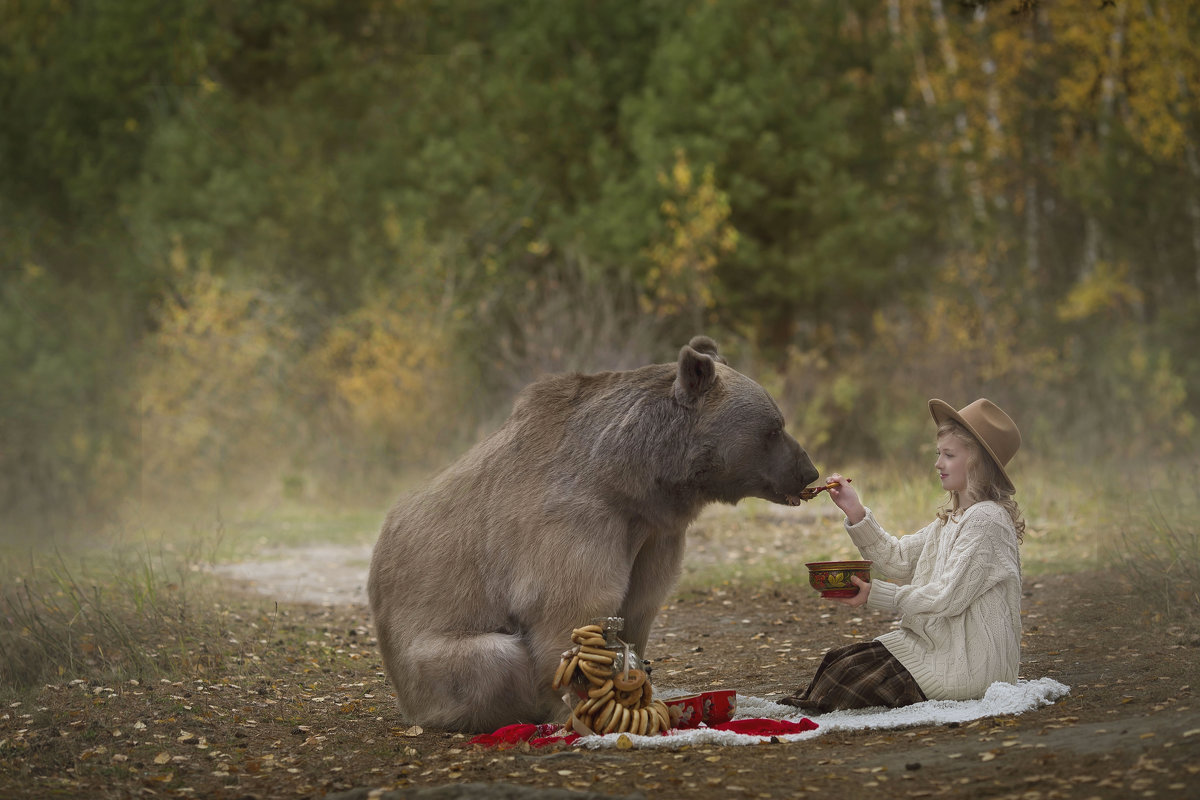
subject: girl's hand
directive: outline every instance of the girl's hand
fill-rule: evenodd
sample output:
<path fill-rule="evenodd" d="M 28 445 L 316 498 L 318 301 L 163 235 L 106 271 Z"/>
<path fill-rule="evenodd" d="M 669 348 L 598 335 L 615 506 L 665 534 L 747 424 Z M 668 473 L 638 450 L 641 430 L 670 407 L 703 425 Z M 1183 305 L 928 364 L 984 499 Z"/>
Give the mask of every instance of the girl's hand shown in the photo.
<path fill-rule="evenodd" d="M 859 591 L 857 595 L 847 598 L 833 598 L 835 601 L 851 607 L 856 607 L 864 605 L 866 603 L 871 590 L 871 582 L 862 580 L 856 576 L 851 576 L 851 581 L 859 587 Z"/>
<path fill-rule="evenodd" d="M 826 484 L 836 483 L 837 486 L 828 490 L 829 495 L 833 501 L 845 514 L 851 525 L 861 522 L 866 516 L 866 511 L 856 491 L 840 473 L 834 473 L 825 480 Z"/>

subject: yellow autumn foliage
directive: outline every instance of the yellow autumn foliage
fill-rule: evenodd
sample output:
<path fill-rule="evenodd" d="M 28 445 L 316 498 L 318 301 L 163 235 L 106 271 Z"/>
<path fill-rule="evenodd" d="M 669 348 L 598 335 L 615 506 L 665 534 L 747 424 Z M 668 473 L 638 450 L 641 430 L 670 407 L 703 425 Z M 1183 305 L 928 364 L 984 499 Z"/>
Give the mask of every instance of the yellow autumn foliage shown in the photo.
<path fill-rule="evenodd" d="M 330 327 L 322 340 L 305 359 L 305 371 L 320 397 L 330 427 L 336 436 L 375 464 L 419 463 L 436 453 L 452 430 L 453 421 L 463 404 L 454 377 L 456 373 L 450 331 L 431 314 L 422 310 L 414 300 L 383 292 Z"/>
<path fill-rule="evenodd" d="M 398 470 L 427 462 L 453 437 L 463 396 L 455 390 L 453 350 L 446 326 L 425 311 L 417 300 L 380 293 L 312 337 L 302 338 L 293 303 L 286 297 L 218 275 L 202 260 L 194 265 L 178 246 L 172 256 L 172 290 L 158 312 L 158 325 L 141 350 L 136 391 L 140 434 L 141 500 L 156 505 L 174 505 L 221 496 L 234 498 L 265 491 L 304 492 L 316 485 L 325 494 L 361 488 L 364 480 L 388 481 Z"/>
<path fill-rule="evenodd" d="M 731 212 L 727 196 L 716 186 L 714 170 L 711 166 L 704 169 L 698 181 L 683 151 L 678 150 L 670 173 L 661 172 L 657 179 L 668 195 L 659 208 L 666 233 L 646 251 L 651 265 L 646 277 L 648 296 L 643 299 L 643 308 L 663 319 L 691 312 L 695 323 L 700 323 L 702 313 L 714 307 L 714 271 L 721 257 L 733 252 L 737 245 L 738 233 L 728 220 Z"/>
<path fill-rule="evenodd" d="M 1121 316 L 1143 302 L 1142 293 L 1131 279 L 1127 265 L 1112 265 L 1101 261 L 1091 274 L 1081 277 L 1059 303 L 1057 307 L 1057 316 L 1064 321 L 1078 321 L 1097 316 Z"/>
<path fill-rule="evenodd" d="M 912 454 L 925 444 L 930 433 L 925 405 L 930 396 L 964 404 L 979 396 L 988 396 L 1003 405 L 1021 409 L 1033 394 L 1050 391 L 1063 376 L 1064 365 L 1054 343 L 1036 340 L 1022 322 L 1027 310 L 1014 300 L 1014 289 L 1002 281 L 984 253 L 960 253 L 945 262 L 927 296 L 912 306 L 898 306 L 873 313 L 869 333 L 852 339 L 830 329 L 819 334 L 815 351 L 789 353 L 787 388 L 783 402 L 787 416 L 802 421 L 805 440 L 818 444 L 837 442 L 841 448 L 877 448 L 880 456 Z M 817 355 L 821 351 L 836 352 L 836 359 Z"/>
<path fill-rule="evenodd" d="M 1128 51 L 1124 70 L 1129 89 L 1124 95 L 1129 107 L 1130 130 L 1147 152 L 1165 160 L 1178 159 L 1188 145 L 1188 123 L 1200 109 L 1196 99 L 1196 59 L 1194 43 L 1189 40 L 1185 21 L 1195 13 L 1189 0 L 1161 0 L 1130 15 L 1127 35 Z"/>
<path fill-rule="evenodd" d="M 192 264 L 178 243 L 170 256 L 172 288 L 158 312 L 157 329 L 147 337 L 140 353 L 137 393 L 140 441 L 141 491 L 144 501 L 170 501 L 207 492 L 220 492 L 247 480 L 253 473 L 274 468 L 280 459 L 278 445 L 293 422 L 285 402 L 298 333 L 286 317 L 286 303 L 260 287 L 241 286 L 214 273 L 206 263 Z"/>
<path fill-rule="evenodd" d="M 1198 430 L 1196 417 L 1188 411 L 1186 384 L 1168 349 L 1151 341 L 1137 321 L 1137 308 L 1142 299 L 1123 268 L 1101 262 L 1092 274 L 1079 281 L 1062 302 L 1048 309 L 1056 312 L 1064 330 L 1056 337 L 1035 337 L 1025 321 L 1031 309 L 1018 298 L 1037 296 L 1028 276 L 1019 281 L 1004 281 L 984 253 L 961 253 L 946 262 L 930 292 L 912 307 L 875 312 L 869 340 L 850 339 L 831 330 L 819 331 L 814 349 L 789 351 L 781 405 L 813 448 L 836 442 L 842 447 L 877 447 L 880 455 L 912 453 L 929 435 L 925 403 L 931 396 L 962 404 L 986 395 L 1029 421 L 1022 427 L 1031 449 L 1050 447 L 1063 451 L 1068 442 L 1085 443 L 1089 453 L 1151 453 L 1164 456 L 1187 451 Z M 1098 322 L 1107 332 L 1098 339 L 1089 335 Z M 836 360 L 823 354 L 836 351 Z"/>

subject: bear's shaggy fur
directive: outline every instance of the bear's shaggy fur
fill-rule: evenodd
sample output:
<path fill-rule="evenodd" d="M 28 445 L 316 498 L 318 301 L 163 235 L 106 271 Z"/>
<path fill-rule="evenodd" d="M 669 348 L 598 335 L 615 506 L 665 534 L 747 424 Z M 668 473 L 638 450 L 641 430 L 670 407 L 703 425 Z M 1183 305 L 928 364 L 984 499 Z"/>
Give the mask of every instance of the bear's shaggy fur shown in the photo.
<path fill-rule="evenodd" d="M 533 383 L 520 395 L 507 422 L 416 493 L 397 502 L 386 518 L 372 557 L 367 591 L 385 667 L 395 688 L 401 712 L 409 722 L 441 728 L 487 732 L 514 722 L 541 722 L 565 718 L 567 710 L 550 685 L 562 651 L 570 645 L 571 630 L 603 615 L 625 618 L 623 637 L 644 657 L 652 620 L 680 572 L 686 529 L 706 504 L 753 497 L 788 503 L 818 475 L 805 450 L 784 431 L 783 415 L 762 386 L 727 366 L 711 339 L 696 336 L 679 354 L 678 362 L 619 372 L 559 375 Z"/>

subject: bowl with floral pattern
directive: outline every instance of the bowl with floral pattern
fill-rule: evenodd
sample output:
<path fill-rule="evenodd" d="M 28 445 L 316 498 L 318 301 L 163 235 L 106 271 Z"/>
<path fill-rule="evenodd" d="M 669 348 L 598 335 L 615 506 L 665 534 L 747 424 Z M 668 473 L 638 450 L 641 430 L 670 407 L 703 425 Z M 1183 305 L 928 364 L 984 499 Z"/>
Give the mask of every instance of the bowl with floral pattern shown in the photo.
<path fill-rule="evenodd" d="M 827 598 L 844 598 L 856 596 L 859 590 L 850 579 L 854 575 L 865 581 L 870 581 L 871 560 L 844 560 L 842 561 L 823 561 L 807 563 L 810 586 Z"/>

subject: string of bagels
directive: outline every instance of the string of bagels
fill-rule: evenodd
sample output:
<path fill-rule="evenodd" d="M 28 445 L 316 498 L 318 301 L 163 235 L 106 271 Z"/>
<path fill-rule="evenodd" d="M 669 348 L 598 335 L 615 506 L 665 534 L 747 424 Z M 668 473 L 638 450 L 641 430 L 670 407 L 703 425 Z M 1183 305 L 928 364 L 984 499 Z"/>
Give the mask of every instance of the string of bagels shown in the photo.
<path fill-rule="evenodd" d="M 552 683 L 554 690 L 565 689 L 573 685 L 580 698 L 574 707 L 570 724 L 577 721 L 595 734 L 624 733 L 639 735 L 653 735 L 667 731 L 672 725 L 666 704 L 653 698 L 653 690 L 646 671 L 632 667 L 631 647 L 623 641 L 624 655 L 619 668 L 616 663 L 620 653 L 608 648 L 603 628 L 598 623 L 573 629 L 572 636 L 573 647 L 563 653 Z"/>

